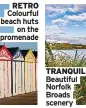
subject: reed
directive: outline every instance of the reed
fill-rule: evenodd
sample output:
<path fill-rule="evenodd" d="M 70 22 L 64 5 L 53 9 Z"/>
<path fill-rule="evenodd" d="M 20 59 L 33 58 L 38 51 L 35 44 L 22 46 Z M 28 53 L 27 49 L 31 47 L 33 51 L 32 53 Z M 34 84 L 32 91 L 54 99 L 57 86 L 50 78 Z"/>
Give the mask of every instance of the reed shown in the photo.
<path fill-rule="evenodd" d="M 80 79 L 80 84 L 78 84 L 74 85 L 74 87 L 75 89 L 74 88 L 73 96 L 76 100 L 76 104 L 79 105 L 86 105 L 86 76 L 82 76 Z"/>

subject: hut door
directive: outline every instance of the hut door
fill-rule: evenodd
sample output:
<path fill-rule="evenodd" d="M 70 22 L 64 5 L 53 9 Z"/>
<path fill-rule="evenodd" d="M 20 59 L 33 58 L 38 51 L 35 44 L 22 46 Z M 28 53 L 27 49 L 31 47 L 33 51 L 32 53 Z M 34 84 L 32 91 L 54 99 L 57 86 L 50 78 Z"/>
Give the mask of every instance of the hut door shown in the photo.
<path fill-rule="evenodd" d="M 2 98 L 4 97 L 8 97 L 9 95 L 9 79 L 10 81 L 8 71 L 9 71 L 8 68 L 8 61 L 0 61 L 0 78 L 1 76 L 0 81 L 0 94 Z"/>
<path fill-rule="evenodd" d="M 3 68 L 4 82 L 4 96 L 7 97 L 11 95 L 11 61 L 4 61 L 3 64 Z"/>
<path fill-rule="evenodd" d="M 35 68 L 35 88 L 37 92 L 37 72 L 38 64 L 37 66 L 37 61 L 36 59 Z"/>
<path fill-rule="evenodd" d="M 3 79 L 4 91 L 4 97 L 7 97 L 7 85 L 8 81 L 7 80 L 7 61 L 3 61 Z"/>
<path fill-rule="evenodd" d="M 6 72 L 7 80 L 6 82 L 7 86 L 7 95 L 10 96 L 12 95 L 11 90 L 11 86 L 12 88 L 11 84 L 12 80 L 11 82 L 11 61 L 6 61 L 6 67 L 7 65 L 6 70 L 7 68 Z"/>
<path fill-rule="evenodd" d="M 16 93 L 16 62 L 14 61 L 12 61 L 12 75 L 11 73 L 12 77 L 12 82 L 14 82 L 10 84 L 12 84 L 11 92 L 14 96 Z"/>
<path fill-rule="evenodd" d="M 30 79 L 30 65 L 27 61 L 27 86 L 28 92 L 31 92 L 30 88 L 31 84 Z"/>
<path fill-rule="evenodd" d="M 36 84 L 35 79 L 36 76 L 35 71 L 35 63 L 33 62 L 34 63 L 30 63 L 30 68 L 31 72 L 30 70 L 31 78 L 31 83 L 32 87 L 31 85 L 31 91 L 35 91 L 36 90 L 35 87 L 35 82 Z"/>
<path fill-rule="evenodd" d="M 6 70 L 5 65 L 5 61 L 3 61 L 3 79 L 4 91 L 4 98 L 6 95 L 6 91 L 5 93 L 6 89 L 6 82 L 5 84 L 6 81 L 5 75 L 6 76 L 5 68 Z"/>
<path fill-rule="evenodd" d="M 16 79 L 17 91 L 18 94 L 21 94 L 21 62 L 16 62 L 16 73 L 17 71 L 16 75 Z"/>
<path fill-rule="evenodd" d="M 25 87 L 24 82 L 25 78 L 24 73 L 24 62 L 21 62 L 21 82 L 22 94 L 25 93 L 25 88 L 24 85 Z"/>
<path fill-rule="evenodd" d="M 22 90 L 21 81 L 21 62 L 19 62 L 19 76 L 18 74 L 19 78 L 19 93 L 20 95 Z"/>
<path fill-rule="evenodd" d="M 33 89 L 33 63 L 30 63 L 30 90 L 32 93 Z"/>
<path fill-rule="evenodd" d="M 2 64 L 0 60 L 0 97 L 1 99 L 1 95 L 2 91 L 1 90 L 2 86 L 1 88 L 2 78 L 1 80 L 2 76 L 1 77 L 2 73 L 1 64 Z"/>
<path fill-rule="evenodd" d="M 35 65 L 37 65 L 33 62 L 32 64 L 31 62 L 32 70 L 32 85 L 33 83 L 32 91 L 35 91 L 36 89 L 36 72 L 35 67 L 36 69 Z"/>
<path fill-rule="evenodd" d="M 4 80 L 3 77 L 4 79 L 3 74 L 3 61 L 0 61 L 0 98 L 4 98 L 4 82 L 3 84 Z"/>

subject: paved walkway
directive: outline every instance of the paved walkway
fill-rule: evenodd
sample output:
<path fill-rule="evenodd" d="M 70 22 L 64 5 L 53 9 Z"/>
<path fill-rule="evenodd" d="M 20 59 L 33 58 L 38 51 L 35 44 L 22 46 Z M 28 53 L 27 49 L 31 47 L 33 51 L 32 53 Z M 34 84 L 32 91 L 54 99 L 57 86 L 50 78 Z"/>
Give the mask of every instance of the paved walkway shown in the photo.
<path fill-rule="evenodd" d="M 37 92 L 30 92 L 32 93 L 28 93 L 15 96 L 11 97 L 7 97 L 2 99 L 0 99 L 0 105 L 37 105 Z"/>

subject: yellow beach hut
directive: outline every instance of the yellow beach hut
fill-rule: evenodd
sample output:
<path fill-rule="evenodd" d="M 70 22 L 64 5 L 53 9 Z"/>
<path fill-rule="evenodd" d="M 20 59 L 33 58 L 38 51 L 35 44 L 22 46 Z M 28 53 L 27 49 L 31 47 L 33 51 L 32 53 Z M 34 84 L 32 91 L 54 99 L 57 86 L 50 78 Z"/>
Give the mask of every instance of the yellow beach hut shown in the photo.
<path fill-rule="evenodd" d="M 25 91 L 26 93 L 30 92 L 35 91 L 35 57 L 31 49 L 29 50 L 21 50 L 22 53 L 25 59 Z"/>

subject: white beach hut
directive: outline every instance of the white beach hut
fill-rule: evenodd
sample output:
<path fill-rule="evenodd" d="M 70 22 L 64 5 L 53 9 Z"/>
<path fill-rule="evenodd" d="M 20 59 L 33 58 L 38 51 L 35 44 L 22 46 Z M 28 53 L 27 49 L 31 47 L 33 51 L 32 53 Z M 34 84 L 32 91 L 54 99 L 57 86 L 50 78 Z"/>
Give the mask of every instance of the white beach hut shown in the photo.
<path fill-rule="evenodd" d="M 13 95 L 16 95 L 25 93 L 25 85 L 24 72 L 24 58 L 19 48 L 17 47 L 11 47 L 13 48 L 9 48 L 7 49 L 11 52 L 12 56 L 12 78 L 13 76 L 12 83 L 12 89 L 11 90 Z"/>

